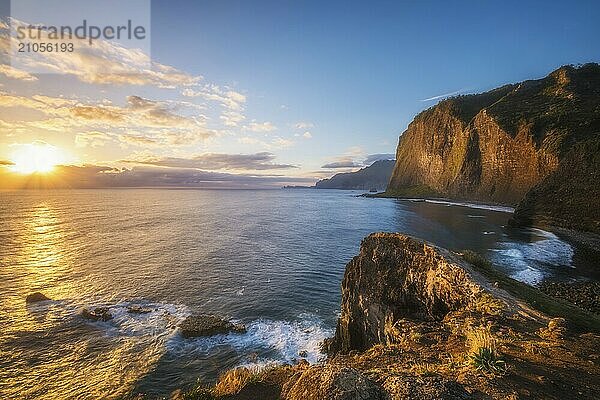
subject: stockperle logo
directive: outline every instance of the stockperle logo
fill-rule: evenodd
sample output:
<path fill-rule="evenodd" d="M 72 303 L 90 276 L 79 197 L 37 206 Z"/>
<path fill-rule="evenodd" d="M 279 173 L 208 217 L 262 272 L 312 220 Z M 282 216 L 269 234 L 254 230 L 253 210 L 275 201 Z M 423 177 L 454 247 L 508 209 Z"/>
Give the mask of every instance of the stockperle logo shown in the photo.
<path fill-rule="evenodd" d="M 10 65 L 31 73 L 67 73 L 82 64 L 82 60 L 86 60 L 86 68 L 98 68 L 98 74 L 132 74 L 141 73 L 140 68 L 151 68 L 151 11 L 150 0 L 109 0 L 105 1 L 77 0 L 12 0 L 9 20 L 10 32 Z M 123 60 L 119 63 L 108 62 L 115 59 Z"/>

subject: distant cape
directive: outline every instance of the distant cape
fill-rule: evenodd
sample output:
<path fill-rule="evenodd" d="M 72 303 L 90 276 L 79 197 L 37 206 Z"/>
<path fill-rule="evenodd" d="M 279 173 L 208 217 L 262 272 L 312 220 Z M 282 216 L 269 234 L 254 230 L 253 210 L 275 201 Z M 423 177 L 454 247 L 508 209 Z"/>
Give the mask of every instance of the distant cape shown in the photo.
<path fill-rule="evenodd" d="M 354 172 L 336 174 L 331 178 L 318 181 L 315 186 L 318 189 L 336 189 L 359 190 L 373 190 L 382 191 L 386 189 L 394 168 L 395 160 L 380 160 L 375 162 L 371 165 Z"/>

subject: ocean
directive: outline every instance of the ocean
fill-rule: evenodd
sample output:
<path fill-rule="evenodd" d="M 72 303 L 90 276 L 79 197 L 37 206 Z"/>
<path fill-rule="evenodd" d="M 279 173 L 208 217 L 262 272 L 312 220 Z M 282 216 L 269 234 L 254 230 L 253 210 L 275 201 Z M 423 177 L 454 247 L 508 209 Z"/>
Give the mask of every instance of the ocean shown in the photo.
<path fill-rule="evenodd" d="M 361 239 L 374 231 L 396 231 L 410 234 L 452 250 L 472 249 L 489 257 L 494 264 L 512 277 L 533 284 L 548 278 L 564 279 L 578 276 L 571 246 L 551 233 L 540 230 L 508 228 L 511 209 L 439 201 L 433 202 L 357 197 L 360 192 L 331 190 L 227 190 L 105 189 L 99 190 L 0 191 L 0 398 L 5 399 L 76 399 L 117 398 L 133 391 L 164 397 L 177 388 L 186 388 L 198 381 L 212 383 L 222 371 L 240 365 L 261 365 L 293 362 L 302 356 L 315 363 L 322 359 L 319 343 L 334 332 L 340 301 L 340 286 L 346 263 L 358 253 Z M 192 313 L 215 313 L 246 324 L 247 333 L 184 340 L 176 329 L 179 322 Z M 91 322 L 80 317 L 83 307 L 109 306 L 113 319 L 105 322 Z M 27 305 L 24 297 L 39 290 L 53 301 Z M 153 310 L 146 314 L 129 314 L 126 308 L 136 304 Z"/>

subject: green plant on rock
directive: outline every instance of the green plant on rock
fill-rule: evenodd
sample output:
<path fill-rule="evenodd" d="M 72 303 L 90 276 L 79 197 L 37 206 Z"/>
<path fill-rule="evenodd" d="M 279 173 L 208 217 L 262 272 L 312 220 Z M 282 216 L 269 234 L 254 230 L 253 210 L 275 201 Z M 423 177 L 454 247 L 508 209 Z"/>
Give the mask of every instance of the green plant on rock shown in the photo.
<path fill-rule="evenodd" d="M 490 326 L 484 326 L 475 328 L 467 333 L 467 340 L 470 348 L 468 356 L 472 365 L 477 371 L 487 373 L 500 375 L 505 373 L 507 369 L 506 362 L 501 358 L 496 345 L 497 341 L 491 331 Z"/>
<path fill-rule="evenodd" d="M 495 350 L 491 348 L 486 347 L 482 347 L 475 353 L 470 355 L 471 362 L 477 371 L 495 374 L 504 374 L 507 370 L 507 366 L 505 361 L 500 358 Z"/>

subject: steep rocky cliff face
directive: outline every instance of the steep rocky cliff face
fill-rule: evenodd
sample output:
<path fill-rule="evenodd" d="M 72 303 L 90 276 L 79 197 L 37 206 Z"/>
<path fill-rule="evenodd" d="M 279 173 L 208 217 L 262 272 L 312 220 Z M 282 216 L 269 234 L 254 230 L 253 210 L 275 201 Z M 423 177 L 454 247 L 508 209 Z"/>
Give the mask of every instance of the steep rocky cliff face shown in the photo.
<path fill-rule="evenodd" d="M 444 250 L 400 234 L 386 233 L 374 233 L 363 240 L 360 253 L 347 265 L 342 285 L 342 296 L 341 313 L 335 335 L 329 346 L 329 353 L 346 353 L 353 350 L 364 350 L 376 344 L 388 344 L 394 342 L 396 323 L 404 319 L 421 320 L 441 320 L 452 311 L 474 308 L 484 292 L 467 263 Z"/>
<path fill-rule="evenodd" d="M 600 65 L 587 64 L 578 68 L 567 66 L 558 69 L 545 78 L 502 87 L 482 94 L 462 96 L 446 100 L 416 116 L 400 139 L 397 151 L 397 160 L 388 188 L 390 194 L 402 194 L 414 188 L 427 188 L 429 192 L 448 197 L 513 204 L 517 204 L 530 190 L 556 170 L 576 144 L 586 141 L 600 142 Z M 579 169 L 564 170 L 568 178 L 578 176 Z M 573 196 L 585 196 L 580 192 L 574 192 Z"/>
<path fill-rule="evenodd" d="M 550 225 L 582 230 L 600 234 L 600 140 L 589 140 L 575 145 L 566 155 L 557 169 L 541 182 L 529 191 L 515 210 L 514 218 L 519 224 Z"/>

